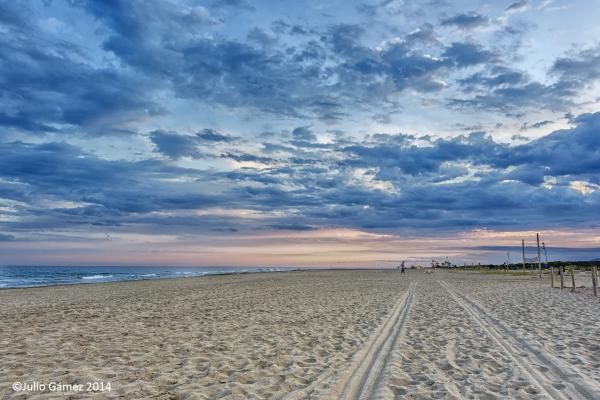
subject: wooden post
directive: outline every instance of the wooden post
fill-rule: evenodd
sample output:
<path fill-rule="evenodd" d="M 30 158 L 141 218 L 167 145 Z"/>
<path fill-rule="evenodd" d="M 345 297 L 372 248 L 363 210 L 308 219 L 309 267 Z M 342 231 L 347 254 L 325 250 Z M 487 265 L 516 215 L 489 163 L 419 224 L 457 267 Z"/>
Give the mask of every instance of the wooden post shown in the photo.
<path fill-rule="evenodd" d="M 575 292 L 575 266 L 571 266 L 571 275 L 572 283 L 571 292 Z"/>
<path fill-rule="evenodd" d="M 522 239 L 522 248 L 523 266 L 523 273 L 525 276 L 526 272 L 525 267 L 526 269 L 525 262 L 525 252 L 524 239 Z"/>
<path fill-rule="evenodd" d="M 552 288 L 554 288 L 554 280 L 553 273 L 554 269 L 552 265 L 551 267 L 548 262 L 547 253 L 546 249 L 545 242 L 542 242 L 542 247 L 544 251 L 545 256 L 545 260 L 546 266 L 550 267 L 551 285 Z"/>
<path fill-rule="evenodd" d="M 561 265 L 559 270 L 560 274 L 560 289 L 563 290 L 564 288 L 564 266 Z"/>
<path fill-rule="evenodd" d="M 593 286 L 594 296 L 598 297 L 598 281 L 597 270 L 597 266 L 592 266 L 592 282 Z"/>
<path fill-rule="evenodd" d="M 537 243 L 538 262 L 538 268 L 539 278 L 543 277 L 542 276 L 541 261 L 540 244 L 539 237 L 539 233 L 536 233 Z"/>

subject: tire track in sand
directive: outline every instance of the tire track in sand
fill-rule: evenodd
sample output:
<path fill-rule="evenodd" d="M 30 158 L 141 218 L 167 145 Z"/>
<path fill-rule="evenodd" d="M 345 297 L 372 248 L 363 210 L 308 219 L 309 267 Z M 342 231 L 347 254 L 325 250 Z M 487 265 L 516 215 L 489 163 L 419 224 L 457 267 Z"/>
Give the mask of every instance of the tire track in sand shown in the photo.
<path fill-rule="evenodd" d="M 326 397 L 332 399 L 365 400 L 372 399 L 383 378 L 382 374 L 390 360 L 392 349 L 404 331 L 405 325 L 413 300 L 416 282 L 411 282 L 407 291 L 395 306 L 390 316 L 374 337 L 357 355 L 349 370 L 343 375 Z"/>
<path fill-rule="evenodd" d="M 564 365 L 550 356 L 536 350 L 523 339 L 517 337 L 505 326 L 499 321 L 491 316 L 479 305 L 474 301 L 453 289 L 445 281 L 437 281 L 456 301 L 516 363 L 550 399 L 597 399 L 600 394 L 589 385 L 579 376 L 575 372 L 567 373 Z M 556 389 L 550 381 L 562 383 L 564 387 Z"/>

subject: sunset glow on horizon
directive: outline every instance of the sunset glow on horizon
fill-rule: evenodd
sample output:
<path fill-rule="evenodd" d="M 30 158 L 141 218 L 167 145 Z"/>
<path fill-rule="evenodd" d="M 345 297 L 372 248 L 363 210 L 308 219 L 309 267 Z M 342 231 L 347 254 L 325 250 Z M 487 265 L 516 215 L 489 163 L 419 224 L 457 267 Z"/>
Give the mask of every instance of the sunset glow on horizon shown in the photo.
<path fill-rule="evenodd" d="M 266 266 L 333 268 L 392 268 L 404 261 L 410 265 L 429 265 L 432 260 L 471 264 L 491 262 L 502 263 L 507 260 L 507 251 L 515 264 L 521 261 L 520 239 L 525 237 L 527 257 L 536 256 L 535 232 L 523 231 L 512 232 L 504 231 L 474 230 L 453 235 L 405 236 L 375 233 L 350 229 L 319 229 L 312 231 L 263 232 L 259 234 L 211 237 L 197 236 L 180 237 L 167 235 L 100 234 L 83 238 L 67 235 L 41 239 L 32 248 L 30 243 L 13 243 L 12 249 L 4 254 L 7 264 L 23 264 L 23 254 L 28 254 L 27 263 L 33 265 L 68 265 L 177 266 L 183 267 L 212 266 L 255 267 Z M 600 247 L 600 233 L 592 230 L 564 231 L 549 230 L 540 232 L 542 238 L 547 244 L 550 259 L 579 257 L 583 254 L 595 255 L 595 248 Z"/>

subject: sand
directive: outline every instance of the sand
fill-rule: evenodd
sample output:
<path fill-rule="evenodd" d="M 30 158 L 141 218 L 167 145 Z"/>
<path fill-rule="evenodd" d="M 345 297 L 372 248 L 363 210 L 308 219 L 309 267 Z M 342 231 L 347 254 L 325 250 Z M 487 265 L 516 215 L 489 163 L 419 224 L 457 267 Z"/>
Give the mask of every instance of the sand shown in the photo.
<path fill-rule="evenodd" d="M 600 301 L 585 290 L 573 293 L 550 288 L 540 279 L 437 271 L 430 276 L 413 270 L 402 276 L 398 271 L 311 271 L 261 274 L 249 274 L 137 282 L 0 290 L 0 398 L 20 399 L 41 398 L 206 399 L 402 398 L 413 399 L 446 398 L 510 398 L 533 399 L 600 398 Z M 26 382 L 84 384 L 83 390 L 14 392 L 13 382 Z M 86 382 L 110 382 L 111 390 L 87 392 Z"/>
<path fill-rule="evenodd" d="M 596 382 L 600 382 L 600 301 L 592 295 L 592 291 L 589 285 L 585 288 L 576 288 L 575 294 L 568 290 L 550 289 L 547 277 L 541 281 L 537 278 L 521 280 L 508 279 L 483 280 L 480 276 L 456 282 L 456 287 L 481 305 L 492 311 L 496 317 L 519 337 L 536 349 L 557 358 L 563 367 Z"/>
<path fill-rule="evenodd" d="M 28 398 L 32 394 L 14 393 L 11 387 L 12 381 L 70 382 L 111 381 L 111 393 L 96 393 L 98 398 L 217 398 L 277 398 L 308 386 L 328 371 L 341 369 L 387 315 L 405 284 L 390 273 L 366 272 L 289 272 L 72 286 L 0 291 L 0 381 L 0 398 Z M 89 392 L 78 397 L 89 398 Z"/>

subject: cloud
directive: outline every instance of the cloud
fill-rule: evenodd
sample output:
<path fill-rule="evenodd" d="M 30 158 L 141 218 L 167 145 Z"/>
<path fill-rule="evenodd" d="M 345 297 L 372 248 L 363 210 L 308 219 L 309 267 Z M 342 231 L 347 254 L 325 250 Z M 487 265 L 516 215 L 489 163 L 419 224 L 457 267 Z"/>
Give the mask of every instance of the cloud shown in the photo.
<path fill-rule="evenodd" d="M 64 77 L 51 81 L 58 86 L 50 99 L 43 98 L 41 85 L 37 96 L 31 95 L 9 110 L 0 110 L 0 123 L 21 130 L 53 132 L 58 124 L 91 127 L 90 132 L 120 134 L 127 131 L 116 127 L 171 112 L 167 106 L 155 100 L 167 91 L 185 102 L 208 104 L 253 113 L 258 112 L 298 119 L 316 119 L 332 124 L 340 122 L 358 110 L 376 117 L 398 109 L 403 101 L 410 101 L 409 90 L 431 95 L 452 87 L 455 99 L 446 99 L 448 103 L 465 107 L 494 110 L 507 113 L 509 108 L 531 108 L 564 109 L 576 90 L 573 80 L 561 79 L 554 86 L 533 81 L 514 87 L 491 88 L 469 99 L 453 81 L 464 67 L 485 66 L 488 71 L 504 62 L 502 55 L 471 38 L 466 42 L 443 43 L 446 39 L 436 34 L 436 27 L 429 22 L 419 23 L 416 28 L 380 45 L 373 45 L 361 24 L 330 23 L 314 27 L 277 19 L 275 25 L 249 27 L 246 37 L 217 32 L 227 14 L 220 5 L 185 7 L 158 0 L 117 3 L 77 2 L 74 7 L 87 13 L 102 27 L 97 32 L 102 57 L 117 60 L 128 68 L 92 68 L 79 62 L 76 50 L 48 52 L 47 59 L 41 59 L 46 71 L 65 71 Z M 444 18 L 438 26 L 455 26 L 461 29 L 471 29 L 489 24 L 488 16 L 473 11 Z M 29 34 L 30 49 L 55 49 L 60 42 L 48 43 Z M 558 71 L 568 67 L 563 59 L 554 69 Z M 22 82 L 36 82 L 35 76 L 21 77 Z M 85 85 L 76 85 L 73 77 L 83 78 Z M 241 2 L 233 2 L 226 7 L 245 7 Z M 409 8 L 416 10 L 423 6 L 412 2 Z M 533 96 L 534 101 L 513 101 Z"/>
<path fill-rule="evenodd" d="M 408 42 L 419 42 L 440 45 L 441 43 L 436 34 L 434 26 L 428 23 L 425 23 L 415 30 L 411 32 L 405 37 Z"/>
<path fill-rule="evenodd" d="M 448 106 L 460 108 L 464 107 L 502 113 L 510 117 L 522 117 L 525 110 L 544 109 L 555 111 L 560 111 L 573 104 L 573 99 L 578 91 L 578 84 L 571 81 L 560 81 L 548 84 L 533 81 L 521 72 L 515 71 L 511 73 L 499 75 L 474 75 L 459 82 L 466 88 L 462 98 L 453 98 L 448 101 Z"/>
<path fill-rule="evenodd" d="M 195 171 L 171 166 L 159 160 L 151 159 L 140 161 L 116 161 L 104 160 L 66 143 L 53 143 L 37 144 L 15 142 L 0 144 L 0 165 L 2 182 L 0 186 L 0 197 L 35 205 L 36 201 L 47 199 L 54 203 L 56 199 L 81 205 L 75 209 L 88 211 L 95 215 L 101 213 L 115 219 L 127 213 L 144 212 L 166 208 L 179 207 L 187 208 L 193 204 L 200 205 L 199 199 L 208 200 L 211 196 L 197 195 L 182 186 L 169 188 L 169 183 L 160 183 L 164 179 L 175 176 L 196 175 Z M 162 191 L 156 189 L 162 187 Z"/>
<path fill-rule="evenodd" d="M 226 7 L 230 7 L 239 10 L 253 11 L 256 9 L 246 0 L 219 0 L 212 3 L 212 7 L 219 8 Z"/>
<path fill-rule="evenodd" d="M 176 167 L 157 159 L 138 161 L 104 160 L 65 143 L 35 144 L 16 142 L 0 145 L 0 198 L 22 203 L 19 221 L 2 220 L 0 228 L 8 233 L 55 227 L 111 227 L 129 232 L 191 232 L 230 229 L 254 231 L 277 229 L 297 230 L 331 227 L 398 232 L 409 230 L 448 232 L 483 227 L 502 229 L 523 229 L 561 226 L 568 219 L 570 226 L 590 227 L 600 204 L 600 166 L 599 141 L 600 117 L 599 113 L 573 117 L 574 127 L 557 131 L 530 142 L 514 145 L 497 142 L 483 131 L 451 138 L 435 138 L 423 136 L 379 134 L 361 140 L 339 137 L 327 145 L 308 147 L 293 137 L 272 150 L 279 153 L 276 159 L 238 150 L 236 142 L 222 142 L 211 156 L 262 165 L 242 167 L 228 171 Z M 164 154 L 176 158 L 195 152 L 197 136 L 155 131 L 150 135 Z M 210 210 L 216 207 L 226 210 L 250 210 L 254 216 L 214 214 Z M 48 208 L 49 202 L 58 206 Z"/>
<path fill-rule="evenodd" d="M 160 130 L 156 130 L 149 133 L 150 140 L 155 146 L 155 152 L 161 153 L 174 160 L 184 157 L 200 158 L 209 155 L 205 150 L 210 146 L 222 143 L 228 143 L 235 142 L 238 138 L 222 134 L 212 129 L 203 129 L 202 131 L 193 135 L 180 134 L 176 132 L 168 132 Z"/>
<path fill-rule="evenodd" d="M 177 159 L 186 156 L 194 156 L 198 154 L 197 146 L 198 142 L 195 137 L 191 136 L 177 134 L 177 133 L 161 131 L 162 130 L 158 130 L 150 132 L 149 137 L 151 141 L 157 148 L 154 150 L 165 155 L 172 159 Z"/>
<path fill-rule="evenodd" d="M 494 54 L 491 52 L 483 49 L 478 45 L 471 43 L 458 43 L 454 42 L 448 47 L 443 54 L 444 57 L 458 67 L 465 67 L 489 62 L 494 59 Z"/>
<path fill-rule="evenodd" d="M 554 0 L 542 0 L 539 5 L 538 8 L 542 10 L 547 9 L 555 9 L 559 7 L 554 6 L 553 8 Z"/>
<path fill-rule="evenodd" d="M 277 161 L 274 159 L 269 157 L 259 156 L 251 154 L 244 153 L 240 154 L 230 153 L 232 152 L 222 153 L 221 156 L 223 158 L 228 158 L 234 160 L 238 162 L 249 162 L 267 164 L 275 163 Z"/>
<path fill-rule="evenodd" d="M 67 6 L 8 3 L 0 5 L 0 82 L 2 86 L 0 109 L 0 230 L 17 238 L 61 227 L 84 234 L 108 228 L 131 234 L 184 234 L 337 228 L 393 232 L 453 232 L 481 227 L 526 229 L 534 226 L 571 227 L 591 226 L 597 220 L 599 196 L 598 113 L 575 115 L 574 109 L 595 110 L 600 54 L 597 44 L 563 53 L 557 46 L 550 54 L 538 46 L 524 47 L 539 37 L 537 12 L 491 22 L 491 17 L 476 11 L 448 14 L 451 4 L 435 9 L 414 1 L 379 2 L 367 15 L 350 7 L 333 14 L 330 8 L 294 5 L 287 11 L 255 3 L 256 14 L 246 14 L 248 3 L 237 1 L 194 4 L 155 0 L 119 2 L 72 1 Z M 514 134 L 537 128 L 536 137 L 559 120 L 571 126 L 534 139 Z M 43 21 L 46 15 L 63 22 L 63 30 L 50 30 Z M 493 136 L 498 132 L 515 139 L 510 145 Z M 524 1 L 509 6 L 508 12 L 524 10 Z"/>
<path fill-rule="evenodd" d="M 269 46 L 274 45 L 277 41 L 277 37 L 269 32 L 265 30 L 258 27 L 254 27 L 248 34 L 248 40 L 259 44 L 263 46 Z"/>
<path fill-rule="evenodd" d="M 520 0 L 509 5 L 505 10 L 508 13 L 513 13 L 525 11 L 528 7 L 529 5 L 529 1 L 527 0 Z"/>
<path fill-rule="evenodd" d="M 341 23 L 335 18 L 300 24 L 278 15 L 271 25 L 245 26 L 240 35 L 225 27 L 224 22 L 231 20 L 233 10 L 246 7 L 240 1 L 191 6 L 158 0 L 113 3 L 85 1 L 73 2 L 70 11 L 96 28 L 76 44 L 43 30 L 43 24 L 29 19 L 24 6 L 4 5 L 3 26 L 7 26 L 0 55 L 7 61 L 0 69 L 6 93 L 0 113 L 0 124 L 14 132 L 49 134 L 64 132 L 94 136 L 105 134 L 121 135 L 136 132 L 131 126 L 158 119 L 178 109 L 171 109 L 173 97 L 191 107 L 201 105 L 239 111 L 251 117 L 260 113 L 297 120 L 296 125 L 307 124 L 306 120 L 316 120 L 331 124 L 342 124 L 352 114 L 386 122 L 384 116 L 412 104 L 411 91 L 419 92 L 428 104 L 435 100 L 440 108 L 451 106 L 499 112 L 513 117 L 525 109 L 565 111 L 574 105 L 578 92 L 591 88 L 600 76 L 597 47 L 558 58 L 547 72 L 557 78 L 534 80 L 524 72 L 511 67 L 511 59 L 520 46 L 509 51 L 471 30 L 490 24 L 489 17 L 474 11 L 447 16 L 435 26 L 419 2 L 382 3 L 378 7 L 414 19 L 405 33 L 384 23 L 377 30 L 386 41 L 375 43 L 362 21 L 353 24 Z M 444 25 L 470 31 L 468 40 L 440 35 L 435 32 Z M 511 22 L 501 32 L 519 32 L 519 38 L 526 34 Z M 471 84 L 463 75 L 464 68 L 472 68 L 474 74 Z M 57 21 L 62 17 L 58 8 L 49 6 L 45 11 L 56 13 Z M 510 10 L 526 7 L 525 1 L 509 5 Z"/>
<path fill-rule="evenodd" d="M 164 110 L 142 93 L 144 79 L 132 74 L 108 68 L 94 67 L 82 61 L 87 56 L 83 50 L 66 42 L 47 37 L 30 24 L 26 15 L 16 10 L 11 10 L 9 23 L 4 19 L 6 30 L 0 39 L 0 56 L 4 61 L 0 66 L 0 79 L 3 89 L 3 99 L 0 111 L 0 125 L 18 131 L 41 133 L 56 132 L 66 126 L 77 127 L 85 127 L 93 134 L 119 133 L 120 129 L 112 129 L 122 124 L 145 116 L 160 114 Z"/>
<path fill-rule="evenodd" d="M 455 26 L 461 29 L 472 29 L 488 25 L 489 23 L 489 18 L 476 12 L 471 12 L 464 14 L 458 14 L 454 16 L 446 18 L 441 21 L 441 26 Z"/>
<path fill-rule="evenodd" d="M 278 224 L 280 225 L 274 224 L 276 225 L 269 225 L 269 227 L 277 230 L 296 231 L 312 231 L 318 229 L 312 226 L 296 224 Z"/>
<path fill-rule="evenodd" d="M 596 247 L 580 248 L 582 247 L 553 247 L 548 248 L 548 257 L 550 261 L 557 260 L 592 260 L 600 256 L 600 248 Z M 506 254 L 506 251 L 510 251 L 513 254 L 521 255 L 522 249 L 520 246 L 478 246 L 474 247 L 465 247 L 464 250 L 469 251 L 476 250 Z M 532 247 L 526 246 L 526 254 L 529 256 L 537 255 L 537 247 Z M 520 264 L 522 259 L 518 258 L 512 258 L 512 264 Z"/>
<path fill-rule="evenodd" d="M 104 49 L 111 52 L 130 67 L 161 81 L 168 74 L 171 89 L 180 98 L 219 104 L 229 107 L 247 107 L 269 112 L 298 115 L 298 107 L 308 109 L 314 100 L 311 94 L 303 91 L 312 85 L 315 89 L 319 89 L 317 69 L 306 69 L 297 65 L 293 58 L 299 55 L 290 52 L 285 48 L 263 46 L 264 41 L 257 48 L 252 42 L 243 42 L 223 37 L 210 37 L 205 35 L 208 25 L 189 21 L 188 12 L 159 1 L 146 2 L 131 2 L 115 4 L 90 2 L 85 4 L 85 9 L 104 23 L 110 32 L 103 44 Z M 297 101 L 290 100 L 289 92 L 298 92 Z M 298 84 L 306 80 L 306 85 Z"/>
<path fill-rule="evenodd" d="M 200 140 L 212 142 L 231 142 L 236 140 L 236 138 L 226 135 L 220 133 L 212 129 L 203 129 L 202 131 L 196 134 L 196 135 Z"/>
<path fill-rule="evenodd" d="M 509 116 L 519 115 L 518 110 L 548 109 L 554 111 L 560 111 L 576 104 L 578 98 L 584 90 L 594 87 L 600 78 L 600 47 L 596 46 L 563 56 L 557 58 L 550 67 L 549 74 L 555 78 L 552 82 L 543 83 L 533 80 L 526 72 L 513 69 L 507 66 L 498 65 L 492 53 L 482 54 L 472 53 L 465 47 L 463 52 L 458 51 L 457 54 L 464 54 L 468 57 L 473 54 L 473 60 L 489 58 L 485 61 L 492 67 L 457 81 L 464 88 L 463 97 L 451 99 L 447 104 L 457 107 L 466 107 L 499 112 Z"/>
<path fill-rule="evenodd" d="M 575 87 L 585 87 L 589 86 L 600 78 L 600 46 L 595 47 L 582 50 L 570 56 L 564 57 L 560 57 L 556 59 L 551 68 L 551 73 L 558 75 L 560 80 Z"/>
<path fill-rule="evenodd" d="M 444 85 L 438 77 L 437 72 L 444 68 L 445 64 L 444 60 L 419 53 L 413 52 L 403 43 L 398 43 L 389 46 L 382 54 L 382 58 L 385 62 L 384 67 L 389 72 L 390 78 L 397 90 L 404 90 L 408 88 L 412 88 L 421 92 L 434 92 L 443 89 Z"/>
<path fill-rule="evenodd" d="M 517 86 L 524 83 L 527 83 L 529 80 L 528 76 L 522 72 L 503 67 L 494 67 L 491 73 L 478 72 L 468 77 L 462 79 L 458 82 L 465 87 L 468 91 L 475 90 L 479 87 L 484 87 L 489 90 L 501 87 Z"/>
<path fill-rule="evenodd" d="M 349 115 L 347 109 L 357 108 L 381 114 L 381 107 L 390 105 L 389 98 L 410 88 L 422 93 L 436 93 L 448 87 L 447 76 L 464 67 L 497 62 L 498 55 L 473 42 L 454 42 L 445 47 L 435 35 L 435 28 L 430 24 L 421 24 L 419 28 L 405 35 L 402 39 L 388 42 L 380 49 L 365 45 L 365 33 L 361 24 L 334 24 L 323 27 L 320 36 L 308 34 L 308 40 L 291 46 L 287 40 L 276 40 L 276 34 L 256 27 L 250 30 L 250 41 L 244 42 L 220 36 L 208 38 L 202 35 L 189 35 L 186 31 L 194 32 L 209 28 L 201 24 L 189 25 L 180 11 L 166 10 L 160 20 L 147 3 L 128 3 L 119 7 L 88 5 L 87 10 L 106 24 L 111 33 L 102 46 L 133 68 L 159 78 L 168 71 L 173 90 L 179 98 L 220 104 L 229 108 L 244 108 L 296 118 L 315 118 L 332 123 L 342 120 Z M 473 12 L 445 19 L 442 24 L 470 28 L 487 23 L 487 17 Z M 279 35 L 286 35 L 287 23 L 281 21 L 275 28 Z M 442 52 L 423 51 L 423 42 L 441 48 Z M 153 8 L 165 8 L 162 4 Z"/>
<path fill-rule="evenodd" d="M 542 120 L 544 121 L 539 121 L 532 124 L 528 124 L 526 121 L 521 127 L 520 130 L 523 131 L 533 128 L 533 129 L 537 129 L 548 125 L 553 123 L 553 121 L 547 120 Z"/>
<path fill-rule="evenodd" d="M 308 128 L 310 127 L 296 127 L 292 132 L 292 136 L 295 140 L 313 142 L 317 140 L 316 135 Z"/>
<path fill-rule="evenodd" d="M 15 240 L 15 237 L 12 235 L 0 233 L 0 242 L 6 242 L 10 241 Z"/>

